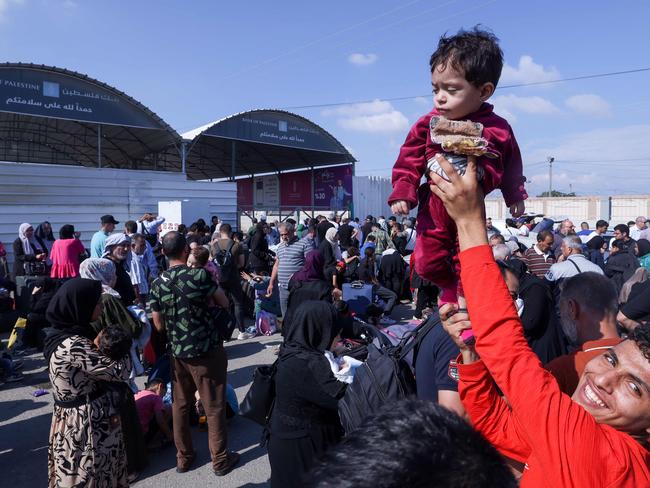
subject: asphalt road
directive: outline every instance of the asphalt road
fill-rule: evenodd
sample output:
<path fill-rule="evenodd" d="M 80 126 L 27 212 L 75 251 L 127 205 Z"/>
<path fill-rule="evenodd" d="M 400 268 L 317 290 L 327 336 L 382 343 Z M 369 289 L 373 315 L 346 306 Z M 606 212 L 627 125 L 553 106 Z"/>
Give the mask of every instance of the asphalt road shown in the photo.
<path fill-rule="evenodd" d="M 41 488 L 47 486 L 47 452 L 53 400 L 51 393 L 34 399 L 32 392 L 38 388 L 50 389 L 43 356 L 38 354 L 24 358 L 25 381 L 18 383 L 8 383 L 0 387 L 0 473 L 8 488 Z M 176 473 L 175 450 L 173 446 L 151 453 L 148 468 L 141 472 L 139 479 L 132 485 L 139 488 L 156 487 L 184 487 L 204 486 L 214 483 L 221 487 L 266 487 L 270 472 L 266 450 L 259 447 L 262 428 L 247 419 L 237 416 L 229 422 L 228 439 L 229 448 L 241 454 L 240 465 L 224 477 L 218 478 L 212 473 L 206 432 L 193 427 L 194 447 L 198 454 L 193 470 L 183 474 Z M 249 388 L 253 370 L 259 365 L 272 363 L 275 358 L 272 347 L 280 343 L 280 335 L 260 337 L 243 341 L 232 341 L 226 345 L 229 359 L 228 372 L 228 381 L 235 389 L 240 402 Z M 145 378 L 138 378 L 141 387 Z"/>

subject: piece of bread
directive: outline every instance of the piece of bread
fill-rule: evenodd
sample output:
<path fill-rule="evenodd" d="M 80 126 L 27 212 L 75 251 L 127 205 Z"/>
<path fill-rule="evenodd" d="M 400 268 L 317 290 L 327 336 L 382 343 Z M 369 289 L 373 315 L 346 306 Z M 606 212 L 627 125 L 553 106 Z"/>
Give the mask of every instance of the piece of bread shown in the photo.
<path fill-rule="evenodd" d="M 430 134 L 433 142 L 439 144 L 445 152 L 463 155 L 481 156 L 486 155 L 490 156 L 488 149 L 488 141 L 482 137 L 483 124 L 466 120 L 459 121 L 446 119 L 445 117 L 437 116 L 433 116 L 430 121 Z"/>
<path fill-rule="evenodd" d="M 460 135 L 474 137 L 481 137 L 483 128 L 482 124 L 466 120 L 457 121 L 455 120 L 450 120 L 444 117 L 439 116 L 435 116 L 431 118 L 430 126 L 431 130 L 437 134 L 442 135 Z"/>

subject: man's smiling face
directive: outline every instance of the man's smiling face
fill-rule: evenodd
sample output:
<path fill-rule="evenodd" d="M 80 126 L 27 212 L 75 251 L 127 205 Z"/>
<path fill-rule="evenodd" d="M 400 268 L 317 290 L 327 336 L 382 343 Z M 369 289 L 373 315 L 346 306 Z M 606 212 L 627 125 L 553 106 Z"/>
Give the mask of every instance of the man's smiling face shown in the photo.
<path fill-rule="evenodd" d="M 650 430 L 650 363 L 636 343 L 631 340 L 626 340 L 590 361 L 586 366 L 572 399 L 590 413 L 598 423 L 610 425 L 616 429 L 635 435 L 646 435 Z"/>

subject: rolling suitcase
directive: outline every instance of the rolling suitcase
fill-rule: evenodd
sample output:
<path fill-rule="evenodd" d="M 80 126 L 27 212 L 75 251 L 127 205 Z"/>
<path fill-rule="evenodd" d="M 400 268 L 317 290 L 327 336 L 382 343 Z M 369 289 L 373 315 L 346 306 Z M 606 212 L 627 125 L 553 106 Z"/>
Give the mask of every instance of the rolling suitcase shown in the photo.
<path fill-rule="evenodd" d="M 356 280 L 355 282 L 343 284 L 343 299 L 348 305 L 350 311 L 354 312 L 356 316 L 357 316 L 365 320 L 367 307 L 373 302 L 373 285 L 364 283 Z"/>

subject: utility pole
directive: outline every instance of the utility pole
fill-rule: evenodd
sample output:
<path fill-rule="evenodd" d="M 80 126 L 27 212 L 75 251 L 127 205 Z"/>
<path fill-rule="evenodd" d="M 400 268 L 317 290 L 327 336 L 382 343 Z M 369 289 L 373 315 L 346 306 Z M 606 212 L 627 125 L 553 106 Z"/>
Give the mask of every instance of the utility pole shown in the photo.
<path fill-rule="evenodd" d="M 552 197 L 552 165 L 554 161 L 554 157 L 549 156 L 547 159 L 549 166 L 549 184 L 548 197 Z"/>

